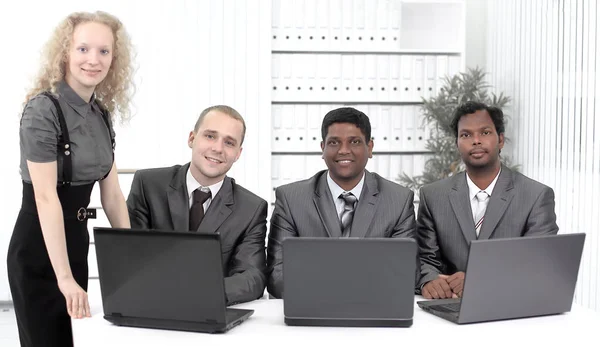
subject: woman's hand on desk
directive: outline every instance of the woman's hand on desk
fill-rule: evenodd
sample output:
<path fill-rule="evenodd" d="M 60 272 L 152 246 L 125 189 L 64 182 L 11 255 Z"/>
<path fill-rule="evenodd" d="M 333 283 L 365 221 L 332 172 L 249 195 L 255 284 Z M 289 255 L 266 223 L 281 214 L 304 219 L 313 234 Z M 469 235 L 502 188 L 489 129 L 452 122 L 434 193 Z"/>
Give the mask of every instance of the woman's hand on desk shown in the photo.
<path fill-rule="evenodd" d="M 73 277 L 72 277 L 61 280 L 58 281 L 58 285 L 61 292 L 64 296 L 66 301 L 68 314 L 73 318 L 78 319 L 87 317 L 91 317 L 87 293 L 80 287 Z"/>

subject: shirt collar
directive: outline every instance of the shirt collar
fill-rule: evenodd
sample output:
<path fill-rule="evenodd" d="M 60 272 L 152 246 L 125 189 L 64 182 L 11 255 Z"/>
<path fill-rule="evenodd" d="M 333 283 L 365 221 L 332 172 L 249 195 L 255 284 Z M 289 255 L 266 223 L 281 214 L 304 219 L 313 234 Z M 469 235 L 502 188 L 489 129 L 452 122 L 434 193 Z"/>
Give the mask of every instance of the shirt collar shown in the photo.
<path fill-rule="evenodd" d="M 201 187 L 201 184 L 196 181 L 196 180 L 191 173 L 190 167 L 189 169 L 188 167 L 186 178 L 187 189 L 188 195 L 188 199 L 190 199 L 194 191 L 200 187 Z M 211 192 L 211 199 L 215 199 L 214 198 L 220 190 L 223 184 L 224 180 L 220 181 L 208 187 Z"/>
<path fill-rule="evenodd" d="M 469 194 L 470 200 L 473 200 L 478 192 L 483 191 L 472 181 L 467 172 L 466 176 L 467 184 L 469 188 Z M 500 174 L 501 170 L 501 168 L 498 173 L 494 179 L 486 189 L 482 189 L 490 196 L 491 196 L 494 188 Z"/>
<path fill-rule="evenodd" d="M 89 110 L 90 106 L 94 108 L 96 112 L 98 110 L 95 104 L 95 95 L 93 93 L 89 103 L 84 101 L 68 84 L 65 80 L 63 80 L 57 84 L 57 91 L 59 95 L 61 95 L 68 105 L 72 107 L 80 116 L 85 117 Z"/>
<path fill-rule="evenodd" d="M 334 201 L 339 198 L 340 194 L 346 191 L 339 186 L 331 177 L 329 170 L 327 174 L 327 179 L 328 185 Z M 365 178 L 365 174 L 363 171 L 363 176 L 356 186 L 350 191 L 358 200 L 360 197 L 364 183 Z"/>

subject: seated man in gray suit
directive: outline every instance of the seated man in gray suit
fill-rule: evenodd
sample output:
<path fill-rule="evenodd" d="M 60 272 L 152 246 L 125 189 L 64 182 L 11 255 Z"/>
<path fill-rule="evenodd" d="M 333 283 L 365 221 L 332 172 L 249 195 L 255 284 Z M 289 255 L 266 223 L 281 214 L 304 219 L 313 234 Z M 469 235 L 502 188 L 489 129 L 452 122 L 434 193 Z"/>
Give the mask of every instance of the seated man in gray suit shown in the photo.
<path fill-rule="evenodd" d="M 451 125 L 459 152 L 467 171 L 423 187 L 420 192 L 420 203 L 417 222 L 417 235 L 421 265 L 421 279 L 415 289 L 428 299 L 460 297 L 462 293 L 469 243 L 477 239 L 491 239 L 549 234 L 557 234 L 554 194 L 552 189 L 502 165 L 500 159 L 500 153 L 504 143 L 504 117 L 500 109 L 476 102 L 467 102 L 456 109 Z"/>
<path fill-rule="evenodd" d="M 281 299 L 284 295 L 282 265 L 282 241 L 289 237 L 401 237 L 414 238 L 415 222 L 413 197 L 414 193 L 408 189 L 365 170 L 368 159 L 372 157 L 373 144 L 369 119 L 365 114 L 353 108 L 346 107 L 333 110 L 326 114 L 322 123 L 322 157 L 329 169 L 317 173 L 312 178 L 278 187 L 276 191 L 276 201 L 271 220 L 267 253 L 267 266 L 270 273 L 267 288 L 270 294 Z"/>
<path fill-rule="evenodd" d="M 186 231 L 219 232 L 221 236 L 222 256 L 224 269 L 226 298 L 229 305 L 256 299 L 263 295 L 266 283 L 266 272 L 265 249 L 267 206 L 266 201 L 240 186 L 232 178 L 225 176 L 233 164 L 240 156 L 246 128 L 244 120 L 238 112 L 231 107 L 220 105 L 207 108 L 200 115 L 193 130 L 189 135 L 188 144 L 192 151 L 191 163 L 171 167 L 141 170 L 136 171 L 127 203 L 132 228 Z"/>

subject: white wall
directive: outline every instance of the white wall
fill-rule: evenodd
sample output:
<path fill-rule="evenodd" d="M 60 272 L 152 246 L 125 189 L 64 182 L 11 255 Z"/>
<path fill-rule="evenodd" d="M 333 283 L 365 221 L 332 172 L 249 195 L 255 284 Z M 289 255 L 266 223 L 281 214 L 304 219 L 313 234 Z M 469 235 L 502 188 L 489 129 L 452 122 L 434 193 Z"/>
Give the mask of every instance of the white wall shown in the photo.
<path fill-rule="evenodd" d="M 0 6 L 3 19 L 0 23 L 0 32 L 3 49 L 0 58 L 3 80 L 0 86 L 0 104 L 3 109 L 0 126 L 3 132 L 4 157 L 0 164 L 3 192 L 0 206 L 0 301 L 10 299 L 6 274 L 6 252 L 21 200 L 21 185 L 18 171 L 19 157 L 18 126 L 22 100 L 36 70 L 40 49 L 57 23 L 71 12 L 103 10 L 118 16 L 127 27 L 137 51 L 137 93 L 134 100 L 135 117 L 128 126 L 117 128 L 117 145 L 116 158 L 119 169 L 131 169 L 182 164 L 190 160 L 187 137 L 202 109 L 211 105 L 222 103 L 235 107 L 244 117 L 248 128 L 242 156 L 229 174 L 238 182 L 267 200 L 271 197 L 270 162 L 263 157 L 270 152 L 271 115 L 270 98 L 270 33 L 271 1 L 233 0 L 164 0 L 132 1 L 106 0 L 101 2 L 85 0 L 52 2 L 31 1 L 3 2 Z M 123 187 L 126 193 L 129 187 Z"/>
<path fill-rule="evenodd" d="M 600 58 L 596 54 L 600 41 L 596 23 L 600 9 L 595 0 L 490 0 L 488 7 L 488 33 L 487 68 L 491 73 L 490 83 L 499 91 L 503 91 L 513 98 L 512 106 L 507 110 L 512 117 L 509 124 L 509 137 L 513 139 L 513 159 L 522 166 L 523 173 L 554 188 L 556 196 L 556 211 L 560 233 L 586 232 L 586 239 L 576 293 L 576 302 L 600 311 L 600 151 L 600 109 L 596 105 L 600 98 L 600 86 L 596 81 L 600 80 Z"/>

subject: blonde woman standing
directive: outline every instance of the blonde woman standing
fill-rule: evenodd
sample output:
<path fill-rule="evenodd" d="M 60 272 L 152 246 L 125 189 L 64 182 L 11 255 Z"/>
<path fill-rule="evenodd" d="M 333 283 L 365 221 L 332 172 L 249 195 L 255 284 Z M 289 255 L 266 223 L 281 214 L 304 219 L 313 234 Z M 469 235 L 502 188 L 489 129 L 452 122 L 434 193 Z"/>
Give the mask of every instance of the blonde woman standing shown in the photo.
<path fill-rule="evenodd" d="M 87 295 L 88 269 L 87 259 L 89 244 L 87 221 L 93 213 L 87 210 L 92 189 L 96 181 L 100 182 L 101 202 L 112 227 L 130 227 L 126 205 L 118 181 L 114 155 L 114 134 L 112 123 L 116 110 L 123 121 L 129 117 L 128 107 L 133 87 L 130 40 L 121 22 L 112 15 L 103 12 L 71 14 L 58 25 L 44 50 L 42 65 L 33 89 L 27 95 L 20 128 L 21 175 L 23 183 L 23 197 L 21 209 L 10 242 L 7 261 L 9 280 L 22 346 L 73 346 L 71 318 L 91 317 Z"/>

